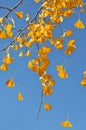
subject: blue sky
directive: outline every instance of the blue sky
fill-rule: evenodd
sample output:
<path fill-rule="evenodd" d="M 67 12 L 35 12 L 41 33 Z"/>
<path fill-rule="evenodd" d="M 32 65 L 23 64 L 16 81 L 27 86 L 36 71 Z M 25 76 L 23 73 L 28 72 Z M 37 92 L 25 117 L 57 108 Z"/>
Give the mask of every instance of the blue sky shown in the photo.
<path fill-rule="evenodd" d="M 0 71 L 0 129 L 3 130 L 30 130 L 28 129 L 35 130 L 61 130 L 68 129 L 61 126 L 60 127 L 60 122 L 64 121 L 68 118 L 74 126 L 70 129 L 73 130 L 77 130 L 86 129 L 86 88 L 81 86 L 80 82 L 83 76 L 83 71 L 86 70 L 86 62 L 85 58 L 86 54 L 86 43 L 85 45 L 86 37 L 86 28 L 82 30 L 74 28 L 73 24 L 75 23 L 78 18 L 76 14 L 73 17 L 67 20 L 63 23 L 63 26 L 68 29 L 74 29 L 74 33 L 73 37 L 76 41 L 76 45 L 77 49 L 76 50 L 71 56 L 66 55 L 65 56 L 63 51 L 59 51 L 54 48 L 50 45 L 52 47 L 52 51 L 50 55 L 49 53 L 49 58 L 51 59 L 51 63 L 49 67 L 48 68 L 48 73 L 52 75 L 56 82 L 55 86 L 54 87 L 54 92 L 51 96 L 47 97 L 44 96 L 43 101 L 43 103 L 48 102 L 52 105 L 52 109 L 49 111 L 45 111 L 42 105 L 42 107 L 38 121 L 37 119 L 37 115 L 40 103 L 41 89 L 41 84 L 39 80 L 39 78 L 35 73 L 28 69 L 27 65 L 28 61 L 35 57 L 36 55 L 36 51 L 35 47 L 31 52 L 32 52 L 32 57 L 28 58 L 22 57 L 23 58 L 18 58 L 17 54 L 19 53 L 11 50 L 11 54 L 15 59 L 15 60 L 10 66 L 10 70 L 6 72 L 4 72 Z M 25 14 L 26 13 L 29 13 L 31 18 L 33 17 L 36 11 L 39 6 L 39 4 L 31 4 L 34 2 L 26 0 L 25 0 L 23 5 L 16 9 L 19 11 L 23 10 Z M 69 78 L 65 79 L 61 79 L 57 76 L 56 65 L 60 65 L 58 64 L 64 64 L 64 66 L 68 65 L 67 66 L 66 68 L 69 75 Z M 14 81 L 16 85 L 14 88 L 10 89 L 6 87 L 5 82 L 17 71 L 18 69 L 18 71 L 14 77 Z M 12 13 L 9 17 L 14 17 L 15 20 L 18 27 L 19 27 L 20 23 L 22 28 L 25 24 L 24 19 L 23 21 L 19 19 Z M 4 0 L 5 2 L 1 0 L 0 5 L 4 6 L 6 1 L 6 6 L 13 6 L 17 1 L 18 0 L 12 1 L 8 1 Z M 19 91 L 20 90 L 25 100 L 21 102 L 17 100 L 17 95 Z M 81 19 L 85 25 L 86 27 L 86 12 L 79 15 Z M 0 48 L 8 43 L 10 41 L 6 40 L 4 41 L 0 39 Z M 2 64 L 2 57 L 4 53 L 0 53 L 0 64 Z M 58 33 L 58 28 L 55 33 L 56 36 Z M 50 43 L 46 43 L 47 46 Z M 1 18 L 1 13 L 0 16 Z"/>

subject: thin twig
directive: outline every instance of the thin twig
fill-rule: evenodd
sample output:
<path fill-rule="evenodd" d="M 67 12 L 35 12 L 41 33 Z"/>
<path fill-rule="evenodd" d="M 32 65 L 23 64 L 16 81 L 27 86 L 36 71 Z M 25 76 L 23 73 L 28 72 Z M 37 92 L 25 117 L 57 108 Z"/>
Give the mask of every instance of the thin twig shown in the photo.
<path fill-rule="evenodd" d="M 0 6 L 0 9 L 5 9 L 10 11 L 10 8 L 6 7 Z"/>
<path fill-rule="evenodd" d="M 37 120 L 39 118 L 39 114 L 40 114 L 43 101 L 43 89 L 41 92 L 41 98 L 40 103 L 39 110 L 37 114 Z"/>

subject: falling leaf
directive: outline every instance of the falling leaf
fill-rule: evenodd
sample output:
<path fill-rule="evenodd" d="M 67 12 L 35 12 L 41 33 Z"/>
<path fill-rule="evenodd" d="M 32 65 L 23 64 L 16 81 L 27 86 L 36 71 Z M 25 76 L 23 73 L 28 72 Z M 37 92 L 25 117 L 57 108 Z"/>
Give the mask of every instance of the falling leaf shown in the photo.
<path fill-rule="evenodd" d="M 66 120 L 66 121 L 60 123 L 61 126 L 65 127 L 72 128 L 72 123 L 70 121 Z"/>
<path fill-rule="evenodd" d="M 86 27 L 85 26 L 83 22 L 79 19 L 75 22 L 74 26 L 77 28 L 78 28 L 82 29 Z"/>
<path fill-rule="evenodd" d="M 24 99 L 21 93 L 19 92 L 17 96 L 17 99 L 20 101 L 24 100 Z"/>
<path fill-rule="evenodd" d="M 15 86 L 14 82 L 12 78 L 11 78 L 6 82 L 6 86 L 9 87 L 14 87 Z"/>
<path fill-rule="evenodd" d="M 16 16 L 21 19 L 22 17 L 23 19 L 23 12 L 21 11 L 19 12 L 15 12 Z"/>

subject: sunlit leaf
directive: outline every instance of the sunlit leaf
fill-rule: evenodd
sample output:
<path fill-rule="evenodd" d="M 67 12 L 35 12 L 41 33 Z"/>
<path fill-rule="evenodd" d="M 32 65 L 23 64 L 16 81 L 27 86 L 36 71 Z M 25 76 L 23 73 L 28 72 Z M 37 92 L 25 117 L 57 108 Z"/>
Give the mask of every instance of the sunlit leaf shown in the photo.
<path fill-rule="evenodd" d="M 58 72 L 58 76 L 61 78 L 68 78 L 68 75 L 65 69 L 62 70 Z"/>
<path fill-rule="evenodd" d="M 6 64 L 11 64 L 14 60 L 14 58 L 10 57 L 6 55 L 6 56 L 3 57 L 3 62 Z"/>
<path fill-rule="evenodd" d="M 21 19 L 22 17 L 23 19 L 23 12 L 21 11 L 19 12 L 15 12 L 16 16 Z"/>
<path fill-rule="evenodd" d="M 45 111 L 46 110 L 50 110 L 52 107 L 49 103 L 45 103 L 44 106 Z"/>
<path fill-rule="evenodd" d="M 17 99 L 20 101 L 24 100 L 24 99 L 21 93 L 19 92 L 17 96 Z"/>
<path fill-rule="evenodd" d="M 1 70 L 5 71 L 9 70 L 9 69 L 8 65 L 4 63 L 4 65 L 3 63 L 0 67 Z"/>
<path fill-rule="evenodd" d="M 15 84 L 12 78 L 11 78 L 6 82 L 6 86 L 9 87 L 14 87 L 15 85 Z"/>
<path fill-rule="evenodd" d="M 83 78 L 80 83 L 81 83 L 82 86 L 86 86 L 86 77 L 83 77 Z"/>
<path fill-rule="evenodd" d="M 0 23 L 1 25 L 4 21 L 4 17 L 1 17 L 0 19 Z"/>
<path fill-rule="evenodd" d="M 83 22 L 79 19 L 74 23 L 74 25 L 75 27 L 81 29 L 85 28 L 85 26 Z"/>
<path fill-rule="evenodd" d="M 66 120 L 66 121 L 60 123 L 61 126 L 65 127 L 72 128 L 72 123 L 70 121 Z"/>
<path fill-rule="evenodd" d="M 77 46 L 73 45 L 68 47 L 67 48 L 64 53 L 68 55 L 72 54 L 75 50 L 77 48 L 75 47 Z"/>

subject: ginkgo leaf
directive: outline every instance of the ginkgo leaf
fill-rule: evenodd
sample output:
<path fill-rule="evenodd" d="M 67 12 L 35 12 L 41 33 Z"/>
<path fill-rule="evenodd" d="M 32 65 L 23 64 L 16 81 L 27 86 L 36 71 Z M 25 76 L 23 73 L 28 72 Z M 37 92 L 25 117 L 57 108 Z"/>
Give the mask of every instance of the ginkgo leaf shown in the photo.
<path fill-rule="evenodd" d="M 14 51 L 18 50 L 19 46 L 17 45 L 12 45 L 11 47 L 14 49 L 12 50 L 16 50 Z"/>
<path fill-rule="evenodd" d="M 34 0 L 34 2 L 40 2 L 40 0 Z"/>
<path fill-rule="evenodd" d="M 86 75 L 86 70 L 82 73 L 85 75 Z"/>
<path fill-rule="evenodd" d="M 10 31 L 12 28 L 12 24 L 6 24 L 4 27 L 4 28 L 6 31 Z"/>
<path fill-rule="evenodd" d="M 1 29 L 0 30 L 0 38 L 4 39 L 8 37 L 7 36 L 5 32 Z"/>
<path fill-rule="evenodd" d="M 42 86 L 43 91 L 44 95 L 49 96 L 53 93 L 53 89 L 47 86 Z"/>
<path fill-rule="evenodd" d="M 65 54 L 69 55 L 73 53 L 75 51 L 76 47 L 77 46 L 73 45 L 68 47 L 67 48 L 64 53 Z"/>
<path fill-rule="evenodd" d="M 24 56 L 24 52 L 23 51 L 19 51 L 21 52 L 17 55 L 20 57 Z"/>
<path fill-rule="evenodd" d="M 50 110 L 52 107 L 49 103 L 45 103 L 44 106 L 45 111 L 46 110 Z"/>
<path fill-rule="evenodd" d="M 28 21 L 29 21 L 29 14 L 26 14 L 26 16 L 25 20 Z"/>
<path fill-rule="evenodd" d="M 22 17 L 23 19 L 23 12 L 21 11 L 19 12 L 15 12 L 16 16 L 21 19 Z"/>
<path fill-rule="evenodd" d="M 19 92 L 17 96 L 17 99 L 20 101 L 24 100 L 24 99 L 21 93 Z"/>
<path fill-rule="evenodd" d="M 1 17 L 0 19 L 0 23 L 1 25 L 4 21 L 4 17 Z"/>
<path fill-rule="evenodd" d="M 30 56 L 31 56 L 30 50 L 29 52 L 28 50 L 25 54 L 25 56 L 29 57 Z"/>
<path fill-rule="evenodd" d="M 6 86 L 9 87 L 14 87 L 15 86 L 14 82 L 12 78 L 11 78 L 6 82 Z"/>
<path fill-rule="evenodd" d="M 63 33 L 65 33 L 65 36 L 71 36 L 73 34 L 73 30 L 69 30 Z"/>
<path fill-rule="evenodd" d="M 65 127 L 72 128 L 72 123 L 70 121 L 66 120 L 66 121 L 60 123 L 61 126 Z"/>
<path fill-rule="evenodd" d="M 77 28 L 81 29 L 85 28 L 85 26 L 83 22 L 79 19 L 75 22 L 74 26 Z"/>
<path fill-rule="evenodd" d="M 70 47 L 75 44 L 75 40 L 73 39 L 68 41 L 67 46 Z"/>
<path fill-rule="evenodd" d="M 82 86 L 86 86 L 86 75 L 81 81 L 80 83 Z"/>
<path fill-rule="evenodd" d="M 8 65 L 4 63 L 4 65 L 3 63 L 0 67 L 1 70 L 6 71 L 9 69 Z"/>
<path fill-rule="evenodd" d="M 68 75 L 65 69 L 62 70 L 58 72 L 58 76 L 61 78 L 68 78 Z"/>
<path fill-rule="evenodd" d="M 6 55 L 6 56 L 3 57 L 3 62 L 6 64 L 11 64 L 14 60 L 15 59 L 11 57 Z"/>
<path fill-rule="evenodd" d="M 62 71 L 63 70 L 63 66 L 61 65 L 57 65 L 56 68 L 58 71 Z"/>

